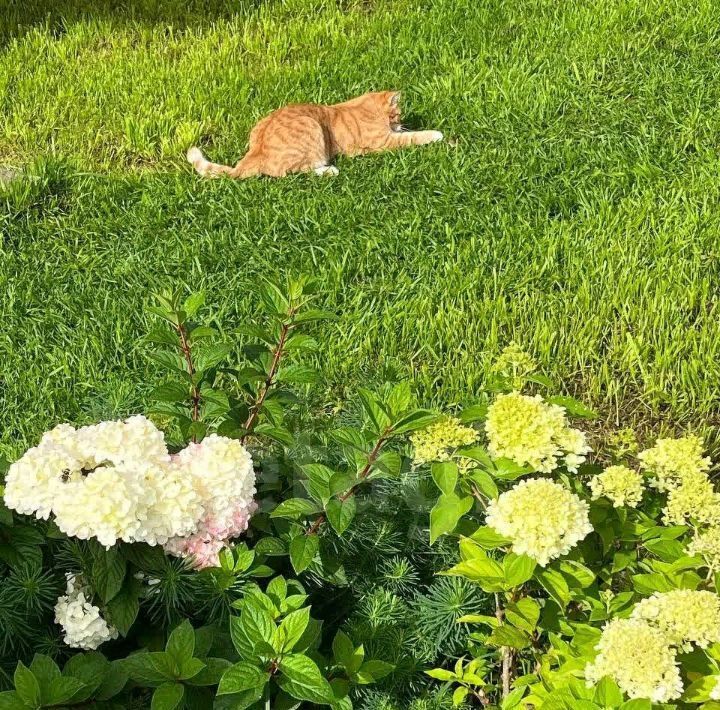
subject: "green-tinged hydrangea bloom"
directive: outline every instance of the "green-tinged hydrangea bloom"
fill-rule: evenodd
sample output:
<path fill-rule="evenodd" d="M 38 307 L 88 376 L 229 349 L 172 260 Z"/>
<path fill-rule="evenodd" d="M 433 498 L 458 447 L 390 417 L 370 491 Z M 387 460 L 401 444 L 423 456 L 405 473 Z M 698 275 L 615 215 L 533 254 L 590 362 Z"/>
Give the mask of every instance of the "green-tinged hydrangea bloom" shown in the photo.
<path fill-rule="evenodd" d="M 680 525 L 693 521 L 702 525 L 711 525 L 720 524 L 720 495 L 715 491 L 711 482 L 705 473 L 697 471 L 685 474 L 680 485 L 670 489 L 664 510 L 664 523 Z"/>
<path fill-rule="evenodd" d="M 631 699 L 648 699 L 654 703 L 666 703 L 681 696 L 683 688 L 674 648 L 670 646 L 663 632 L 640 619 L 614 619 L 604 627 L 597 649 L 599 653 L 594 662 L 586 665 L 585 676 L 589 685 L 596 684 L 605 676 L 610 676 Z"/>
<path fill-rule="evenodd" d="M 411 435 L 411 440 L 414 450 L 413 461 L 417 465 L 438 461 L 446 461 L 450 459 L 457 448 L 472 444 L 477 441 L 478 435 L 476 430 L 461 423 L 459 419 L 451 417 L 447 417 L 430 425 L 426 428 Z"/>
<path fill-rule="evenodd" d="M 691 651 L 693 643 L 703 649 L 714 643 L 720 642 L 720 597 L 713 592 L 682 589 L 662 593 L 658 592 L 646 599 L 641 600 L 633 609 L 632 618 L 642 620 L 661 631 L 668 641 L 687 652 Z"/>
<path fill-rule="evenodd" d="M 709 696 L 711 700 L 720 700 L 720 675 L 718 676 L 714 676 L 715 682 L 715 686 L 711 691 Z"/>
<path fill-rule="evenodd" d="M 526 377 L 537 369 L 537 364 L 530 354 L 525 351 L 517 343 L 511 343 L 505 347 L 498 358 L 493 365 L 492 370 L 504 376 L 510 380 L 513 388 L 520 388 L 524 383 Z"/>
<path fill-rule="evenodd" d="M 522 466 L 529 465 L 536 470 L 549 473 L 559 465 L 561 458 L 567 469 L 574 472 L 585 459 L 585 454 L 590 450 L 583 433 L 568 426 L 565 411 L 562 407 L 546 403 L 539 395 L 528 396 L 514 392 L 507 394 L 499 395 L 489 408 L 485 426 L 489 442 L 489 452 L 494 458 L 507 457 Z"/>
<path fill-rule="evenodd" d="M 486 516 L 486 524 L 512 541 L 514 553 L 525 554 L 534 559 L 542 566 L 547 565 L 549 561 L 566 554 L 582 539 L 592 531 L 588 515 L 588 505 L 564 486 L 547 479 L 531 479 L 520 482 L 488 505 Z"/>
<path fill-rule="evenodd" d="M 686 476 L 707 472 L 711 465 L 711 459 L 703 456 L 703 443 L 701 439 L 693 434 L 684 437 L 675 439 L 671 438 L 658 439 L 654 447 L 643 451 L 638 454 L 642 467 L 654 473 L 657 477 L 653 484 L 661 491 L 671 489 L 679 485 Z"/>
<path fill-rule="evenodd" d="M 713 526 L 697 534 L 688 546 L 687 551 L 689 555 L 698 555 L 702 557 L 706 563 L 709 569 L 713 572 L 720 570 L 720 526 Z"/>
<path fill-rule="evenodd" d="M 622 465 L 617 465 L 609 467 L 591 480 L 589 484 L 593 499 L 597 499 L 603 496 L 612 501 L 614 507 L 621 507 L 625 506 L 636 507 L 642 498 L 643 490 L 643 478 L 640 473 Z"/>

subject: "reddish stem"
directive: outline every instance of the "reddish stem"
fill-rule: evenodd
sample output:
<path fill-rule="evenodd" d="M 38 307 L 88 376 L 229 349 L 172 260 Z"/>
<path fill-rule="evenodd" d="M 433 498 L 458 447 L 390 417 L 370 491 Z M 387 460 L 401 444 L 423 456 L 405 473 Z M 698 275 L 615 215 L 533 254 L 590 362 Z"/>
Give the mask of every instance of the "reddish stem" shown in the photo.
<path fill-rule="evenodd" d="M 177 323 L 176 328 L 180 339 L 181 347 L 186 363 L 187 370 L 191 378 L 195 375 L 195 369 L 192 357 L 191 347 L 188 340 L 187 332 L 183 323 Z M 192 405 L 192 421 L 197 422 L 199 418 L 200 393 L 196 385 L 192 383 L 191 395 Z M 196 436 L 193 434 L 192 440 L 196 443 Z"/>
<path fill-rule="evenodd" d="M 261 408 L 271 387 L 273 386 L 287 337 L 292 326 L 289 324 L 283 324 L 281 328 L 280 336 L 276 347 L 273 353 L 273 357 L 268 375 L 259 393 L 255 402 L 251 408 L 247 419 L 244 425 L 246 432 L 241 438 L 241 443 L 244 444 L 252 429 L 255 424 Z"/>
<path fill-rule="evenodd" d="M 368 456 L 368 460 L 358 476 L 358 481 L 339 497 L 340 502 L 344 502 L 354 494 L 354 490 L 366 479 L 382 447 L 386 442 L 392 431 L 392 427 L 388 427 L 379 438 Z M 306 531 L 306 535 L 311 535 L 316 533 L 326 519 L 325 513 L 322 513 L 313 523 L 310 528 Z"/>

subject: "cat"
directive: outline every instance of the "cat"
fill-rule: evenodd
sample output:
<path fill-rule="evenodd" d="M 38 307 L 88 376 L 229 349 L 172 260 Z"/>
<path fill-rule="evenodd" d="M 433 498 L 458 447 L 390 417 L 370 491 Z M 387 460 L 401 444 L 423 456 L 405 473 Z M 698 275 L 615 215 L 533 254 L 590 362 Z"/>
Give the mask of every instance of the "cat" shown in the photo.
<path fill-rule="evenodd" d="M 421 145 L 443 140 L 443 134 L 438 131 L 404 131 L 400 125 L 399 91 L 385 91 L 368 93 L 345 102 L 332 105 L 306 104 L 290 105 L 275 111 L 261 120 L 250 133 L 248 153 L 233 167 L 207 161 L 198 147 L 192 147 L 187 154 L 187 158 L 201 176 L 227 175 L 234 178 L 244 178 L 260 175 L 283 177 L 289 173 L 314 171 L 318 175 L 338 175 L 338 169 L 330 163 L 337 154 L 355 155 L 414 145 Z"/>

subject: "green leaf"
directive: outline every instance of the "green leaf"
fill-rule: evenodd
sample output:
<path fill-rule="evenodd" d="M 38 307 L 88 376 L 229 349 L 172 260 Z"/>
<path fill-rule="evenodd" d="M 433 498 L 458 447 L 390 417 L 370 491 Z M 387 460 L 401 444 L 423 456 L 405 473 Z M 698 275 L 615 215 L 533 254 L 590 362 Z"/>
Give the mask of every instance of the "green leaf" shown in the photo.
<path fill-rule="evenodd" d="M 292 384 L 313 384 L 319 381 L 319 374 L 317 370 L 311 366 L 299 364 L 292 364 L 283 368 L 277 373 L 277 381 Z"/>
<path fill-rule="evenodd" d="M 479 469 L 475 469 L 468 474 L 469 478 L 475 485 L 479 491 L 489 499 L 493 500 L 497 498 L 499 493 L 497 486 L 491 476 L 485 471 Z"/>
<path fill-rule="evenodd" d="M 481 547 L 488 550 L 506 546 L 511 544 L 510 540 L 497 533 L 494 529 L 487 526 L 480 526 L 469 538 Z"/>
<path fill-rule="evenodd" d="M 665 592 L 670 591 L 676 588 L 674 584 L 670 581 L 666 575 L 659 573 L 649 573 L 647 574 L 638 574 L 632 576 L 633 586 L 637 592 L 644 596 L 649 596 L 656 592 Z"/>
<path fill-rule="evenodd" d="M 441 462 L 433 463 L 431 467 L 431 474 L 434 481 L 442 493 L 449 495 L 454 493 L 458 478 L 458 466 L 454 463 L 449 461 L 447 462 Z"/>
<path fill-rule="evenodd" d="M 115 549 L 111 549 L 106 551 L 102 551 L 95 559 L 92 569 L 92 581 L 94 589 L 100 596 L 103 602 L 107 603 L 116 596 L 122 587 L 126 571 L 126 562 L 124 557 Z"/>
<path fill-rule="evenodd" d="M 594 583 L 596 576 L 590 569 L 580 562 L 573 560 L 561 560 L 558 565 L 559 569 L 568 582 L 569 588 L 577 588 L 584 589 L 590 586 Z"/>
<path fill-rule="evenodd" d="M 391 673 L 395 667 L 393 664 L 378 660 L 369 660 L 362 664 L 357 673 L 357 681 L 361 684 L 369 684 L 377 681 Z"/>
<path fill-rule="evenodd" d="M 278 679 L 278 683 L 282 689 L 290 695 L 300 700 L 326 704 L 334 704 L 335 696 L 329 683 L 322 675 L 314 661 L 302 654 L 290 654 L 281 658 L 278 665 L 281 675 Z"/>
<path fill-rule="evenodd" d="M 338 498 L 333 499 L 329 501 L 326 507 L 327 518 L 332 526 L 339 535 L 342 535 L 351 523 L 356 513 L 356 501 L 354 496 L 350 496 L 344 501 Z"/>
<path fill-rule="evenodd" d="M 473 499 L 470 495 L 461 497 L 453 493 L 449 494 L 442 494 L 433 508 L 430 515 L 430 541 L 432 545 L 441 535 L 449 533 L 453 531 L 461 517 L 467 513 L 473 506 Z"/>
<path fill-rule="evenodd" d="M 270 677 L 269 672 L 251 663 L 243 661 L 230 666 L 223 674 L 218 687 L 217 695 L 224 695 L 236 693 L 252 689 L 259 689 L 264 688 Z"/>
<path fill-rule="evenodd" d="M 449 575 L 460 576 L 478 584 L 484 590 L 490 592 L 500 591 L 504 589 L 505 581 L 503 569 L 499 563 L 487 557 L 478 556 L 472 559 L 458 563 L 445 573 Z"/>
<path fill-rule="evenodd" d="M 333 640 L 332 647 L 334 660 L 340 665 L 346 666 L 350 663 L 355 651 L 354 645 L 350 638 L 342 631 L 338 631 Z"/>
<path fill-rule="evenodd" d="M 182 309 L 186 314 L 188 318 L 193 318 L 205 302 L 205 296 L 204 292 L 194 292 L 187 297 L 183 304 Z"/>
<path fill-rule="evenodd" d="M 125 668 L 124 660 L 116 660 L 109 664 L 110 668 L 104 675 L 96 690 L 93 691 L 96 700 L 102 701 L 107 700 L 120 693 L 128 681 L 129 675 Z M 99 680 L 97 675 L 95 679 Z"/>
<path fill-rule="evenodd" d="M 388 413 L 379 401 L 375 394 L 364 388 L 359 388 L 357 391 L 364 409 L 373 425 L 376 433 L 382 433 L 388 428 L 391 423 L 391 419 Z"/>
<path fill-rule="evenodd" d="M 188 399 L 190 392 L 189 385 L 184 383 L 174 382 L 168 382 L 154 388 L 149 396 L 149 400 L 170 403 L 179 403 L 184 402 Z"/>
<path fill-rule="evenodd" d="M 194 686 L 206 686 L 217 685 L 226 670 L 232 666 L 231 662 L 223 658 L 217 658 L 211 657 L 203 659 L 205 666 L 201 671 L 187 680 L 188 683 Z"/>
<path fill-rule="evenodd" d="M 15 689 L 18 696 L 26 705 L 32 708 L 36 708 L 40 707 L 41 700 L 40 687 L 38 681 L 30 670 L 20 661 L 17 666 L 14 675 L 14 679 Z"/>
<path fill-rule="evenodd" d="M 280 635 L 283 641 L 280 651 L 285 652 L 292 650 L 297 642 L 299 641 L 308 625 L 310 618 L 310 608 L 306 607 L 290 613 L 283 619 L 278 630 L 278 635 Z"/>
<path fill-rule="evenodd" d="M 179 669 L 169 654 L 162 652 L 141 652 L 133 654 L 125 659 L 123 666 L 131 678 L 140 684 L 149 686 L 158 685 L 167 680 L 174 681 L 178 673 Z"/>
<path fill-rule="evenodd" d="M 83 684 L 85 689 L 81 697 L 74 697 L 73 700 L 78 701 L 85 700 L 95 693 L 106 681 L 108 676 L 112 673 L 112 665 L 100 652 L 76 653 L 68 660 L 63 669 L 63 676 L 75 678 Z M 121 673 L 118 675 L 123 675 L 127 682 L 127 674 Z"/>
<path fill-rule="evenodd" d="M 139 612 L 139 598 L 142 592 L 142 586 L 141 581 L 130 575 L 128 575 L 121 589 L 107 604 L 110 619 L 115 627 L 122 636 L 127 635 Z"/>
<path fill-rule="evenodd" d="M 260 641 L 264 641 L 269 644 L 273 641 L 276 626 L 271 614 L 268 610 L 257 605 L 247 598 L 245 603 L 241 611 L 240 619 L 249 640 L 256 644 Z"/>
<path fill-rule="evenodd" d="M 550 569 L 545 569 L 541 568 L 535 572 L 535 577 L 540 584 L 548 593 L 551 598 L 563 609 L 566 607 L 570 600 L 570 593 L 568 585 L 564 577 L 560 572 Z"/>
<path fill-rule="evenodd" d="M 536 565 L 536 561 L 526 555 L 517 555 L 511 552 L 506 555 L 503 562 L 503 569 L 506 582 L 509 588 L 517 587 L 532 578 Z"/>
<path fill-rule="evenodd" d="M 453 706 L 458 707 L 462 706 L 466 699 L 470 691 L 468 687 L 464 686 L 459 686 L 454 690 L 452 698 Z"/>
<path fill-rule="evenodd" d="M 78 693 L 88 687 L 80 679 L 72 677 L 63 677 L 62 676 L 53 680 L 43 698 L 43 705 L 61 705 L 71 700 L 75 701 L 82 700 L 87 696 L 78 697 Z"/>
<path fill-rule="evenodd" d="M 392 388 L 387 398 L 387 404 L 390 411 L 394 417 L 398 417 L 408 409 L 412 402 L 412 395 L 409 381 L 408 380 L 395 384 Z"/>
<path fill-rule="evenodd" d="M 191 329 L 189 333 L 190 342 L 194 344 L 201 340 L 214 337 L 218 334 L 216 329 L 208 326 L 197 326 Z"/>
<path fill-rule="evenodd" d="M 486 404 L 478 404 L 476 405 L 472 405 L 464 408 L 460 414 L 459 417 L 462 423 L 467 424 L 483 420 L 487 417 L 488 405 Z"/>
<path fill-rule="evenodd" d="M 424 428 L 431 424 L 439 418 L 439 415 L 429 410 L 418 409 L 401 418 L 393 427 L 393 433 L 398 434 L 407 433 Z"/>
<path fill-rule="evenodd" d="M 318 506 L 310 500 L 302 498 L 290 498 L 280 503 L 270 514 L 270 518 L 286 518 L 294 520 L 302 517 L 306 517 L 315 513 L 319 512 Z"/>
<path fill-rule="evenodd" d="M 704 703 L 711 699 L 711 694 L 717 683 L 717 676 L 710 675 L 700 678 L 691 683 L 686 689 L 682 697 L 683 701 L 689 703 Z"/>
<path fill-rule="evenodd" d="M 525 648 L 531 644 L 531 637 L 525 632 L 507 624 L 503 624 L 494 629 L 486 641 L 487 644 L 502 647 L 504 646 L 519 649 Z"/>
<path fill-rule="evenodd" d="M 267 423 L 261 423 L 254 427 L 254 434 L 264 436 L 287 446 L 291 446 L 294 442 L 294 438 L 291 432 L 284 428 L 273 426 Z"/>
<path fill-rule="evenodd" d="M 574 398 L 567 396 L 554 396 L 547 399 L 548 403 L 555 404 L 565 408 L 568 413 L 577 417 L 593 419 L 598 417 L 598 414 L 581 402 Z"/>
<path fill-rule="evenodd" d="M 614 680 L 605 675 L 600 681 L 595 688 L 593 697 L 593 701 L 603 707 L 617 707 L 623 703 L 623 695 Z"/>
<path fill-rule="evenodd" d="M 458 679 L 457 675 L 453 672 L 448 670 L 437 668 L 439 669 L 434 669 L 424 672 L 429 676 L 435 679 L 443 681 L 453 681 Z"/>
<path fill-rule="evenodd" d="M 168 639 L 166 647 L 166 652 L 172 656 L 179 666 L 182 666 L 183 662 L 193 657 L 195 645 L 195 635 L 192 626 L 188 620 L 185 620 L 173 630 Z"/>
<path fill-rule="evenodd" d="M 54 660 L 47 655 L 39 654 L 35 654 L 29 668 L 32 673 L 37 680 L 40 686 L 42 691 L 49 686 L 54 679 L 60 677 L 60 670 Z"/>
<path fill-rule="evenodd" d="M 337 320 L 337 315 L 329 311 L 317 309 L 309 309 L 298 314 L 294 318 L 294 322 L 298 324 L 307 323 L 307 322 L 325 320 Z"/>
<path fill-rule="evenodd" d="M 164 683 L 157 688 L 153 695 L 151 705 L 151 710 L 173 710 L 178 707 L 182 702 L 184 694 L 184 686 L 180 683 Z"/>
<path fill-rule="evenodd" d="M 291 563 L 296 573 L 299 574 L 309 566 L 319 549 L 319 540 L 317 535 L 311 535 L 301 534 L 291 540 L 289 550 Z"/>
<path fill-rule="evenodd" d="M 233 349 L 233 345 L 229 343 L 218 343 L 204 348 L 202 352 L 195 358 L 195 369 L 199 372 L 204 372 L 216 366 L 221 362 L 226 359 Z"/>
<path fill-rule="evenodd" d="M 507 604 L 505 611 L 505 616 L 508 622 L 514 626 L 531 634 L 535 631 L 540 615 L 540 608 L 537 602 L 533 599 L 529 597 L 524 597 L 515 602 Z"/>
<path fill-rule="evenodd" d="M 21 700 L 15 691 L 6 691 L 4 692 L 0 692 L 0 710 L 27 710 L 28 706 Z"/>
<path fill-rule="evenodd" d="M 308 479 L 305 485 L 310 495 L 324 504 L 328 501 L 331 495 L 330 488 L 330 481 L 335 474 L 334 470 L 322 464 L 316 463 L 306 464 L 299 466 Z"/>

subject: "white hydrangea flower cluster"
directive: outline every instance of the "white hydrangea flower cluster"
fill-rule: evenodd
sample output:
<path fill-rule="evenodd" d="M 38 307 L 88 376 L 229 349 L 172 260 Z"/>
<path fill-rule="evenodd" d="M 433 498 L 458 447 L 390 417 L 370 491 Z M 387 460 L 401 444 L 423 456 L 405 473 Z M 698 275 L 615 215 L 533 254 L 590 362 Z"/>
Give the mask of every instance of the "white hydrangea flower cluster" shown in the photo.
<path fill-rule="evenodd" d="M 485 424 L 490 455 L 496 458 L 505 457 L 522 466 L 529 465 L 535 470 L 547 473 L 552 472 L 561 462 L 570 471 L 575 472 L 590 450 L 583 432 L 569 426 L 564 409 L 557 405 L 546 403 L 540 395 L 529 396 L 516 392 L 498 396 L 489 408 Z"/>
<path fill-rule="evenodd" d="M 592 531 L 588 513 L 588 504 L 563 486 L 548 479 L 531 479 L 522 481 L 490 503 L 486 513 L 486 524 L 511 541 L 515 553 L 528 555 L 543 567 L 551 560 L 566 554 L 581 540 Z"/>
<path fill-rule="evenodd" d="M 119 541 L 178 546 L 180 541 L 199 534 L 225 544 L 228 539 L 243 532 L 254 509 L 255 477 L 251 457 L 239 442 L 214 435 L 206 438 L 201 444 L 192 444 L 177 456 L 168 454 L 162 433 L 146 417 L 136 416 L 123 421 L 106 422 L 78 429 L 63 424 L 44 435 L 40 443 L 9 468 L 4 497 L 9 508 L 44 519 L 53 514 L 58 527 L 68 535 L 84 539 L 95 538 L 108 548 Z"/>
<path fill-rule="evenodd" d="M 686 549 L 689 555 L 698 555 L 702 557 L 711 573 L 714 573 L 720 570 L 720 526 L 712 526 L 696 534 Z"/>
<path fill-rule="evenodd" d="M 705 648 L 720 641 L 720 597 L 713 592 L 682 589 L 659 593 L 640 601 L 633 610 L 630 618 L 612 620 L 604 628 L 597 649 L 599 653 L 595 660 L 586 667 L 585 674 L 588 685 L 597 684 L 605 675 L 613 678 L 621 689 L 632 699 L 647 699 L 657 703 L 666 703 L 681 697 L 683 690 L 677 659 L 678 652 L 691 652 L 694 646 Z M 720 682 L 714 691 L 720 690 Z"/>
<path fill-rule="evenodd" d="M 666 703 L 681 696 L 683 687 L 675 651 L 669 646 L 663 633 L 639 619 L 613 619 L 606 625 L 596 649 L 600 652 L 594 661 L 586 666 L 585 677 L 588 685 L 597 684 L 605 675 L 613 678 L 621 689 L 632 699 L 648 699 L 655 703 Z"/>
<path fill-rule="evenodd" d="M 593 499 L 597 499 L 603 496 L 612 501 L 614 507 L 618 508 L 623 506 L 636 507 L 642 498 L 643 490 L 643 478 L 641 474 L 623 465 L 615 465 L 609 467 L 599 474 L 591 479 L 589 483 Z"/>
<path fill-rule="evenodd" d="M 642 466 L 656 476 L 650 482 L 656 489 L 669 493 L 664 511 L 664 523 L 681 525 L 690 522 L 700 525 L 720 525 L 720 494 L 716 492 L 708 474 L 712 463 L 710 457 L 703 457 L 703 442 L 699 437 L 692 435 L 674 439 L 669 438 L 657 440 L 656 445 L 638 454 Z"/>
<path fill-rule="evenodd" d="M 714 592 L 682 589 L 662 593 L 657 592 L 650 597 L 642 600 L 633 608 L 632 617 L 643 620 L 663 633 L 670 644 L 677 646 L 688 653 L 694 644 L 701 648 L 706 648 L 711 644 L 720 642 L 720 598 Z"/>
<path fill-rule="evenodd" d="M 197 567 L 217 566 L 219 562 L 218 556 L 228 539 L 238 536 L 246 530 L 251 516 L 257 507 L 253 499 L 255 492 L 255 480 L 251 456 L 239 441 L 211 434 L 199 444 L 191 444 L 177 456 L 177 465 L 188 475 L 193 487 L 203 502 L 203 513 L 193 534 L 186 536 L 176 536 L 165 544 L 165 550 L 171 554 L 192 557 Z"/>
<path fill-rule="evenodd" d="M 88 650 L 95 650 L 104 642 L 118 637 L 118 632 L 101 616 L 99 608 L 91 603 L 86 597 L 87 590 L 80 584 L 76 576 L 68 573 L 66 594 L 58 598 L 55 608 L 55 621 L 62 627 L 64 642 L 70 647 Z"/>

